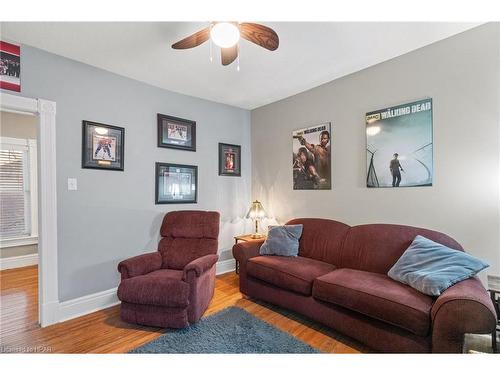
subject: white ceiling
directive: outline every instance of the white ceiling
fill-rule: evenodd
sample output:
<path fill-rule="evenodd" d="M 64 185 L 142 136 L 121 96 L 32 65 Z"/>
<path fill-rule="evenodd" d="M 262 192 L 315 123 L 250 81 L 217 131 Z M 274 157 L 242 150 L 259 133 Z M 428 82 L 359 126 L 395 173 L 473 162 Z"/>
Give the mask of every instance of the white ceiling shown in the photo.
<path fill-rule="evenodd" d="M 101 23 L 69 22 L 34 22 L 1 22 L 1 39 L 29 45 L 169 90 L 247 109 L 252 109 L 276 101 L 403 54 L 474 27 L 477 23 L 399 23 L 283 22 L 262 22 L 277 32 L 280 38 L 280 45 L 277 51 L 271 52 L 243 40 L 240 47 L 240 72 L 236 71 L 236 62 L 226 67 L 220 65 L 220 53 L 214 47 L 214 62 L 209 62 L 209 42 L 191 50 L 171 50 L 171 44 L 204 27 L 207 23 L 166 22 L 162 23 L 105 22 Z"/>

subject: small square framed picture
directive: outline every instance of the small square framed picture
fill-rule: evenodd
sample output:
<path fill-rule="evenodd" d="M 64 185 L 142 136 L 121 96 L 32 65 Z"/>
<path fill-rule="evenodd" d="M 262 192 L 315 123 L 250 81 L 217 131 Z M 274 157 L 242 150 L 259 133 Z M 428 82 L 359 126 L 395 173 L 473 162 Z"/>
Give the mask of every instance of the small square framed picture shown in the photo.
<path fill-rule="evenodd" d="M 125 129 L 123 128 L 84 120 L 82 127 L 82 168 L 115 170 L 124 171 L 124 141 Z"/>
<path fill-rule="evenodd" d="M 197 175 L 198 170 L 197 166 L 156 162 L 155 172 L 155 204 L 196 203 L 197 203 Z"/>
<path fill-rule="evenodd" d="M 158 147 L 170 148 L 189 151 L 196 151 L 196 122 L 189 120 L 161 114 L 157 114 Z"/>
<path fill-rule="evenodd" d="M 219 143 L 219 176 L 241 176 L 241 146 L 231 144 Z"/>

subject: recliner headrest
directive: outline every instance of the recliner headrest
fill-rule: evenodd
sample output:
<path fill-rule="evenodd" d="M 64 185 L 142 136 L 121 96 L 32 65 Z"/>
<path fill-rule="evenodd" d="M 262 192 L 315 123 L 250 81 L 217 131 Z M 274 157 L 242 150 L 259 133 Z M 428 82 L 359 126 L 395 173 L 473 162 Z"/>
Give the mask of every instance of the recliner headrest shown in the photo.
<path fill-rule="evenodd" d="M 161 237 L 186 238 L 206 238 L 217 239 L 219 232 L 220 213 L 212 211 L 175 211 L 167 213 L 164 218 L 160 231 Z"/>

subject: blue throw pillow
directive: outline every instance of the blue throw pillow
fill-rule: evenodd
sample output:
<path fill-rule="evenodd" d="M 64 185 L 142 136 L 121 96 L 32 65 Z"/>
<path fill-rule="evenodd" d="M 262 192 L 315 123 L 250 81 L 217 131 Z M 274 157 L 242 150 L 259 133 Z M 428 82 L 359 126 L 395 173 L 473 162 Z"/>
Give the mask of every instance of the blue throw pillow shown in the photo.
<path fill-rule="evenodd" d="M 267 239 L 262 245 L 260 249 L 260 255 L 266 255 L 292 256 L 294 257 L 298 255 L 299 247 L 299 239 L 302 233 L 303 227 L 302 223 L 297 225 L 269 226 L 269 230 Z"/>
<path fill-rule="evenodd" d="M 449 248 L 443 245 L 430 240 L 422 236 L 418 235 L 396 263 L 388 272 L 388 276 L 397 281 L 404 283 L 425 294 L 432 296 L 438 296 L 445 290 L 451 286 L 461 281 L 469 278 L 490 266 L 481 260 L 461 251 Z"/>

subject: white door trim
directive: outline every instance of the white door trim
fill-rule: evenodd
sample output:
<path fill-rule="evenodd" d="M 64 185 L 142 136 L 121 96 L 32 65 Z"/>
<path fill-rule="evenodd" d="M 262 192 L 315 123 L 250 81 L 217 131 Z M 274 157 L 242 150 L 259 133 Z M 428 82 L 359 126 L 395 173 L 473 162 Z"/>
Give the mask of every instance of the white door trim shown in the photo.
<path fill-rule="evenodd" d="M 39 127 L 38 152 L 38 165 L 39 221 L 38 249 L 39 259 L 39 321 L 42 327 L 57 323 L 59 302 L 58 297 L 58 271 L 57 260 L 58 256 L 57 239 L 57 206 L 56 175 L 56 103 L 48 100 L 27 98 L 20 96 L 2 93 L 0 95 L 0 109 L 5 111 L 29 114 L 38 116 Z"/>

